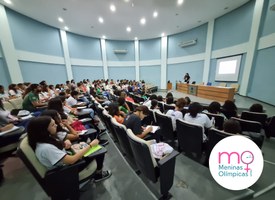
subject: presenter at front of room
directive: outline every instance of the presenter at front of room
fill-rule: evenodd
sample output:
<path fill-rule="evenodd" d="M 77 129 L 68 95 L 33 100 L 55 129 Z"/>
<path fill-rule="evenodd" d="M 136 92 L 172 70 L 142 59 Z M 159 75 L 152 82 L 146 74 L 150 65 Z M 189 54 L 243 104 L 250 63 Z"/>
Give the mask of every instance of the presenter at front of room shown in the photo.
<path fill-rule="evenodd" d="M 190 79 L 189 73 L 186 73 L 184 77 L 184 81 L 185 83 L 189 83 Z"/>

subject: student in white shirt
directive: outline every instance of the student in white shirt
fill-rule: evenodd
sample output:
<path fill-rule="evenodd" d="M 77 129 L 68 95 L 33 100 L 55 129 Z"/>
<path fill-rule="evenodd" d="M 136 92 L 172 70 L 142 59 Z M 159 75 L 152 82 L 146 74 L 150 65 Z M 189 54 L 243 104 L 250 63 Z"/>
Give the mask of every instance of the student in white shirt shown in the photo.
<path fill-rule="evenodd" d="M 205 142 L 207 140 L 207 136 L 205 134 L 205 128 L 209 129 L 210 128 L 211 128 L 213 124 L 206 114 L 201 113 L 203 108 L 198 102 L 193 102 L 195 103 L 191 103 L 188 110 L 189 113 L 186 113 L 184 117 L 184 119 L 185 121 L 193 123 L 202 125 L 204 128 L 203 141 Z"/>
<path fill-rule="evenodd" d="M 60 166 L 74 164 L 84 156 L 84 154 L 88 152 L 91 147 L 98 145 L 98 140 L 96 139 L 91 142 L 85 147 L 78 152 L 73 155 L 67 154 L 64 148 L 64 143 L 58 139 L 57 134 L 57 126 L 52 118 L 47 116 L 40 117 L 34 118 L 30 121 L 27 132 L 28 132 L 28 140 L 30 145 L 35 152 L 36 156 L 41 164 L 50 169 Z M 104 154 L 95 157 L 97 164 L 97 169 L 94 176 L 95 182 L 98 182 L 108 178 L 112 175 L 110 171 L 103 171 Z M 89 165 L 92 160 L 85 159 L 85 165 L 79 166 L 79 171 L 83 170 L 83 169 Z"/>
<path fill-rule="evenodd" d="M 167 116 L 171 116 L 172 119 L 173 131 L 176 131 L 176 119 L 183 119 L 183 113 L 181 111 L 185 105 L 185 99 L 183 98 L 179 98 L 176 103 L 176 106 L 174 110 L 168 110 L 166 114 Z"/>

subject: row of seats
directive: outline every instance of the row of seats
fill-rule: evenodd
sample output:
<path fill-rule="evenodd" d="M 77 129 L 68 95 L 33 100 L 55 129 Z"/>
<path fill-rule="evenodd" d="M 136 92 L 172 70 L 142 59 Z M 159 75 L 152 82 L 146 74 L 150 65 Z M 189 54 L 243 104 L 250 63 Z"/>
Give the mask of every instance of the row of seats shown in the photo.
<path fill-rule="evenodd" d="M 173 184 L 175 167 L 175 163 L 176 157 L 179 153 L 175 150 L 170 154 L 163 159 L 157 160 L 153 157 L 150 147 L 153 141 L 146 141 L 135 136 L 131 130 L 126 128 L 125 126 L 116 122 L 101 105 L 97 104 L 96 109 L 97 112 L 100 117 L 113 137 L 115 142 L 118 143 L 122 152 L 130 161 L 132 166 L 136 166 L 137 169 L 146 177 L 155 184 L 159 179 L 160 187 L 160 193 L 164 199 L 168 198 L 170 196 L 169 191 Z"/>

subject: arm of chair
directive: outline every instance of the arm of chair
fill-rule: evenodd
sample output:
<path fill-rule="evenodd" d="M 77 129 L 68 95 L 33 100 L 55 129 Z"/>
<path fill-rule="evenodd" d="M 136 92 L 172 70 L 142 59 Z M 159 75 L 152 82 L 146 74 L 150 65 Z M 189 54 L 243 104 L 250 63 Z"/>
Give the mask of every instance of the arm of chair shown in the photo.
<path fill-rule="evenodd" d="M 80 161 L 72 165 L 63 166 L 58 168 L 53 169 L 48 171 L 45 177 L 45 183 L 47 192 L 52 198 L 53 199 L 77 199 L 79 196 L 79 177 L 78 173 L 79 173 L 78 167 L 86 163 L 85 162 L 84 160 L 80 160 Z"/>
<path fill-rule="evenodd" d="M 175 159 L 179 154 L 180 153 L 174 150 L 172 153 L 162 159 L 158 161 L 158 165 L 160 170 L 160 191 L 162 195 L 167 195 L 169 191 L 173 184 L 174 177 L 175 163 L 176 159 Z"/>

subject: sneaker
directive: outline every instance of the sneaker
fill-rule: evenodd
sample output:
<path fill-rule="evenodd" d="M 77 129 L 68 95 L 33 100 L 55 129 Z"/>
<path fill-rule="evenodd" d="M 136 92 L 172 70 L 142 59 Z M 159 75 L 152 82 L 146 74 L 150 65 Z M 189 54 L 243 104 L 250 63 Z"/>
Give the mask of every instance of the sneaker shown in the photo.
<path fill-rule="evenodd" d="M 108 140 L 100 139 L 99 144 L 103 146 L 105 146 L 110 143 L 109 142 Z"/>
<path fill-rule="evenodd" d="M 101 171 L 103 172 L 99 174 L 95 174 L 94 178 L 94 182 L 96 183 L 104 180 L 110 177 L 112 174 L 110 170 L 105 170 L 107 171 Z"/>

